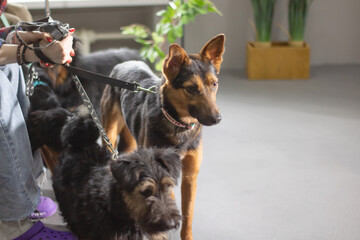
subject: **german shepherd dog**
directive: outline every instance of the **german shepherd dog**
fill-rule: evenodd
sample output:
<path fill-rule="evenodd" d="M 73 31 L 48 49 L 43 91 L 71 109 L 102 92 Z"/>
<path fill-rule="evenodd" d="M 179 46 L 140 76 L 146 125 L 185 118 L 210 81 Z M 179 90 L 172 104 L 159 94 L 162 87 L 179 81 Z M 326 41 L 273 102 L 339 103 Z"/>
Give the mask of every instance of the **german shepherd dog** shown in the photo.
<path fill-rule="evenodd" d="M 176 44 L 172 44 L 169 48 L 169 52 L 163 64 L 163 74 L 160 80 L 145 63 L 137 61 L 131 61 L 116 65 L 110 76 L 119 79 L 131 82 L 135 81 L 146 87 L 157 86 L 158 90 L 156 94 L 136 93 L 110 86 L 105 88 L 101 102 L 102 122 L 112 144 L 116 146 L 119 134 L 121 139 L 118 144 L 118 150 L 125 152 L 133 152 L 138 147 L 174 147 L 178 149 L 182 157 L 182 182 L 181 189 L 183 222 L 181 232 L 181 239 L 192 239 L 192 224 L 196 190 L 196 181 L 202 159 L 202 141 L 201 137 L 202 125 L 209 126 L 221 122 L 221 116 L 216 103 L 216 95 L 218 87 L 218 76 L 223 58 L 225 38 L 224 33 L 216 36 L 203 46 L 199 53 L 188 55 L 183 48 Z"/>

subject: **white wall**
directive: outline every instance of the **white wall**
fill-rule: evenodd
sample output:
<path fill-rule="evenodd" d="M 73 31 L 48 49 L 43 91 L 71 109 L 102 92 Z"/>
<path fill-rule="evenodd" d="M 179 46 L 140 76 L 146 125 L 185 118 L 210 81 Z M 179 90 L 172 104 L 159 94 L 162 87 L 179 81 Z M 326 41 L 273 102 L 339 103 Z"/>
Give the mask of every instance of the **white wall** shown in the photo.
<path fill-rule="evenodd" d="M 360 63 L 360 0 L 314 0 L 310 8 L 305 36 L 305 40 L 308 42 L 311 48 L 311 65 L 330 64 L 335 64 Z M 221 32 L 225 33 L 227 38 L 226 49 L 226 53 L 223 64 L 223 68 L 228 69 L 244 69 L 246 58 L 246 42 L 254 40 L 254 34 L 249 23 L 249 19 L 253 19 L 252 7 L 249 0 L 213 0 L 213 2 L 224 15 L 211 14 L 198 17 L 197 21 L 186 27 L 185 47 L 190 51 L 198 51 L 205 42 L 213 36 Z M 277 25 L 278 23 L 282 25 L 287 29 L 287 8 L 288 0 L 277 0 L 275 8 L 272 36 L 272 41 L 287 41 L 287 36 Z"/>

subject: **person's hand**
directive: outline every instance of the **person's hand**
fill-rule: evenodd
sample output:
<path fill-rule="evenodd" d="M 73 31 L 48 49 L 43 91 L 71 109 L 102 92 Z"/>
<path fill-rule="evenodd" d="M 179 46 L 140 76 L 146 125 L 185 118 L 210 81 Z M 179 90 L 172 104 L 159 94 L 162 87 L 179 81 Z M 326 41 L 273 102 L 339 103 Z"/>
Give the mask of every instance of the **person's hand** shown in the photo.
<path fill-rule="evenodd" d="M 73 48 L 72 49 L 73 43 L 73 32 L 69 32 L 68 36 L 64 39 L 60 41 L 56 41 L 48 47 L 41 50 L 43 53 L 45 55 L 51 60 L 56 63 L 60 64 L 69 63 L 72 61 L 72 57 L 75 54 Z M 40 46 L 44 46 L 48 44 L 49 44 L 49 39 L 44 40 L 44 39 L 40 41 Z M 51 67 L 51 64 L 47 63 L 44 63 L 40 61 L 40 65 L 43 67 Z"/>
<path fill-rule="evenodd" d="M 21 39 L 26 43 L 32 43 L 37 42 L 41 40 L 49 42 L 52 41 L 51 35 L 48 33 L 41 32 L 37 31 L 29 32 L 31 31 L 17 31 L 18 34 Z M 19 44 L 19 42 L 16 36 L 15 35 L 11 38 L 13 38 L 13 39 L 12 43 L 17 44 Z M 13 33 L 15 34 L 15 32 Z"/>

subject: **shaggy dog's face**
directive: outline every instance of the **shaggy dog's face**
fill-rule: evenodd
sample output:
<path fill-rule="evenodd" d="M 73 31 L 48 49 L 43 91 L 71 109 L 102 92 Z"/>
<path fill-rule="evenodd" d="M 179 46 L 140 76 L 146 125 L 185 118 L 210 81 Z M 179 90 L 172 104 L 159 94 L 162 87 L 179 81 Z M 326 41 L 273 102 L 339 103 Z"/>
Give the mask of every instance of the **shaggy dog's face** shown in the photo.
<path fill-rule="evenodd" d="M 111 171 L 117 182 L 118 188 L 122 194 L 122 200 L 126 203 L 129 214 L 132 219 L 140 224 L 140 226 L 146 233 L 154 233 L 166 231 L 176 228 L 180 225 L 181 216 L 175 204 L 173 193 L 173 189 L 179 176 L 180 168 L 180 157 L 173 149 L 147 149 L 127 155 L 122 155 L 119 159 L 111 164 Z"/>

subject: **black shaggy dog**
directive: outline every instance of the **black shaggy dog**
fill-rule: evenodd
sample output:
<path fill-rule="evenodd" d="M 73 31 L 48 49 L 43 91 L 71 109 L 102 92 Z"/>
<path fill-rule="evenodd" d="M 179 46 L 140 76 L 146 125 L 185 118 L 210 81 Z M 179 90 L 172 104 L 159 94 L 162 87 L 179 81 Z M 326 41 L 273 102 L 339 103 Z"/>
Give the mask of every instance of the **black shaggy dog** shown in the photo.
<path fill-rule="evenodd" d="M 167 239 L 167 231 L 178 227 L 181 217 L 172 196 L 172 188 L 176 183 L 180 173 L 180 158 L 177 152 L 171 148 L 163 149 L 155 148 L 139 150 L 131 154 L 121 155 L 117 160 L 112 160 L 109 151 L 105 148 L 99 146 L 96 142 L 99 136 L 99 132 L 92 120 L 86 113 L 71 116 L 62 130 L 61 137 L 64 148 L 59 160 L 59 164 L 55 167 L 53 177 L 53 187 L 62 214 L 70 229 L 82 239 L 106 240 L 115 239 Z"/>

